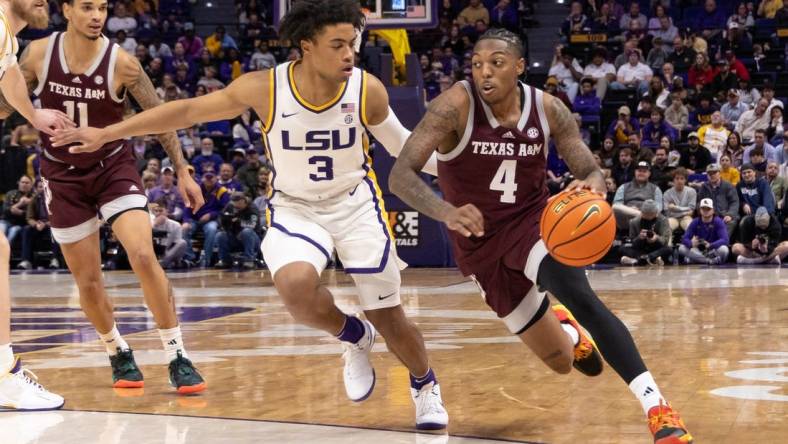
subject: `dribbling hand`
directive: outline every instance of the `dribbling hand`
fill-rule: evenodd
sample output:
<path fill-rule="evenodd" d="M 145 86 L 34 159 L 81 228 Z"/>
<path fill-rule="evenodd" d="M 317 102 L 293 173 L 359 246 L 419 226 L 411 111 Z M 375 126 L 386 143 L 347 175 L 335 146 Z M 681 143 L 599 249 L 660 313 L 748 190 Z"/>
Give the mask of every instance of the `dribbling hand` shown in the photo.
<path fill-rule="evenodd" d="M 581 180 L 578 179 L 573 181 L 567 186 L 567 190 L 574 191 L 584 189 L 590 190 L 591 192 L 602 196 L 606 196 L 606 186 L 604 178 L 600 171 L 595 171 L 588 175 L 585 179 Z"/>
<path fill-rule="evenodd" d="M 456 231 L 465 237 L 475 236 L 480 237 L 484 235 L 484 221 L 483 216 L 479 209 L 472 204 L 467 204 L 461 207 L 453 209 L 442 219 L 449 229 Z"/>

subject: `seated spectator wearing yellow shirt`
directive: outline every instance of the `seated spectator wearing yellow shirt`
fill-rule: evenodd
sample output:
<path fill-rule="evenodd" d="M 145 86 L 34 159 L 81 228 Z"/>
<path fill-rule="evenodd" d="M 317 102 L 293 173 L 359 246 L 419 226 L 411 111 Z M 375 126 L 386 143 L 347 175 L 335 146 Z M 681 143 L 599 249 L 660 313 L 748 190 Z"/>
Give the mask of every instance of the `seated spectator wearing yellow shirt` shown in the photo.
<path fill-rule="evenodd" d="M 769 19 L 774 19 L 777 11 L 783 8 L 783 0 L 763 0 L 758 7 L 757 12 L 757 16 Z"/>
<path fill-rule="evenodd" d="M 731 156 L 728 154 L 723 154 L 720 158 L 720 175 L 721 179 L 732 184 L 733 186 L 737 185 L 740 180 L 740 173 L 737 169 L 732 166 Z"/>
<path fill-rule="evenodd" d="M 205 46 L 213 57 L 217 57 L 222 49 L 226 49 L 233 48 L 238 50 L 238 47 L 233 38 L 226 34 L 226 30 L 224 26 L 219 25 L 216 29 L 215 33 L 209 36 L 205 41 Z"/>
<path fill-rule="evenodd" d="M 481 0 L 470 0 L 469 5 L 461 11 L 457 19 L 461 27 L 474 26 L 478 20 L 482 20 L 488 26 L 490 22 L 489 10 L 481 3 Z"/>
<path fill-rule="evenodd" d="M 700 145 L 707 147 L 712 155 L 712 159 L 716 162 L 721 152 L 726 148 L 730 131 L 723 125 L 724 120 L 719 110 L 711 114 L 711 123 L 701 126 L 698 131 Z"/>

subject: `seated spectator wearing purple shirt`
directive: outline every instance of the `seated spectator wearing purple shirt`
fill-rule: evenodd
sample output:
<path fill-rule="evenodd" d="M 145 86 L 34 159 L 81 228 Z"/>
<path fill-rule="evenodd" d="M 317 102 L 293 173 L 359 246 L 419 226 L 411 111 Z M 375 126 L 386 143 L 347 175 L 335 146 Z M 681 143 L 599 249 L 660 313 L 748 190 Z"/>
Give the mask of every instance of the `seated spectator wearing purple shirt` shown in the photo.
<path fill-rule="evenodd" d="M 601 111 L 601 102 L 595 91 L 593 79 L 586 77 L 581 80 L 581 91 L 579 95 L 574 98 L 573 109 L 582 116 L 599 116 Z"/>
<path fill-rule="evenodd" d="M 204 46 L 204 42 L 200 37 L 195 35 L 194 28 L 194 24 L 190 22 L 186 22 L 183 27 L 185 34 L 178 39 L 178 43 L 182 45 L 185 51 L 185 55 L 191 58 L 198 58 Z"/>
<path fill-rule="evenodd" d="M 149 202 L 165 202 L 168 215 L 173 219 L 180 222 L 184 215 L 185 205 L 179 190 L 175 184 L 175 179 L 173 167 L 167 166 L 162 169 L 160 180 L 160 184 L 150 191 Z"/>
<path fill-rule="evenodd" d="M 235 170 L 232 164 L 228 163 L 223 163 L 220 168 L 219 173 L 219 177 L 218 184 L 226 188 L 231 192 L 241 191 L 242 192 L 244 191 L 244 187 L 234 176 Z"/>
<path fill-rule="evenodd" d="M 219 169 L 222 163 L 224 163 L 222 157 L 214 153 L 214 143 L 213 139 L 206 137 L 201 140 L 201 153 L 192 159 L 192 164 L 195 168 L 197 176 L 200 177 L 207 171 L 213 171 L 215 174 Z"/>
<path fill-rule="evenodd" d="M 660 140 L 663 136 L 667 136 L 672 142 L 675 142 L 677 138 L 676 130 L 664 120 L 663 112 L 658 108 L 654 108 L 651 112 L 650 121 L 643 127 L 642 134 L 643 134 L 642 145 L 650 148 L 654 148 L 660 144 Z"/>
<path fill-rule="evenodd" d="M 490 27 L 504 28 L 514 32 L 519 32 L 519 20 L 516 7 L 510 0 L 499 0 L 495 7 L 490 8 Z"/>
<path fill-rule="evenodd" d="M 726 26 L 726 15 L 718 8 L 715 0 L 705 0 L 703 12 L 698 13 L 693 29 L 697 31 L 701 31 L 701 36 L 708 41 L 717 40 L 721 35 L 723 30 Z"/>
<path fill-rule="evenodd" d="M 567 165 L 558 152 L 554 145 L 550 144 L 547 162 L 548 188 L 551 194 L 556 194 L 564 188 L 571 180 L 571 173 Z"/>
<path fill-rule="evenodd" d="M 713 202 L 709 197 L 700 200 L 700 216 L 693 220 L 685 232 L 678 252 L 686 265 L 692 263 L 714 265 L 725 263 L 730 252 L 728 235 L 725 223 L 714 213 Z"/>
<path fill-rule="evenodd" d="M 208 171 L 203 174 L 201 181 L 201 189 L 205 204 L 195 213 L 191 208 L 187 208 L 184 214 L 183 231 L 183 236 L 189 246 L 187 250 L 186 258 L 194 261 L 194 252 L 192 246 L 192 235 L 200 229 L 204 234 L 205 238 L 199 266 L 204 267 L 211 265 L 216 235 L 219 227 L 218 217 L 229 202 L 231 193 L 225 188 L 218 184 L 217 177 L 213 172 Z"/>

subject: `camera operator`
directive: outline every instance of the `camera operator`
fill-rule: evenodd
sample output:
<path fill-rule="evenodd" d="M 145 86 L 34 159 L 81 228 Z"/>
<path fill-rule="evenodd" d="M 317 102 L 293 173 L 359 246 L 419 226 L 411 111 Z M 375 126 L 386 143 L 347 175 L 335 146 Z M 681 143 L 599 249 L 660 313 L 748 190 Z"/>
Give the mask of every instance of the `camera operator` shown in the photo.
<path fill-rule="evenodd" d="M 250 204 L 249 196 L 242 192 L 237 191 L 232 194 L 229 204 L 223 210 L 220 217 L 221 223 L 221 230 L 218 234 L 216 239 L 219 251 L 219 261 L 216 265 L 217 268 L 230 268 L 233 264 L 229 254 L 234 251 L 243 251 L 242 267 L 248 269 L 255 269 L 255 261 L 261 242 L 258 232 L 260 224 L 260 214 L 255 206 Z"/>
<path fill-rule="evenodd" d="M 152 217 L 152 223 L 154 250 L 163 269 L 167 269 L 180 266 L 183 258 L 186 254 L 187 244 L 183 238 L 181 224 L 169 217 L 168 207 L 169 201 L 167 197 L 162 196 L 157 200 L 149 205 Z"/>
<path fill-rule="evenodd" d="M 705 198 L 700 201 L 700 216 L 692 221 L 684 234 L 678 251 L 680 256 L 684 258 L 684 264 L 693 263 L 715 265 L 723 263 L 727 260 L 729 253 L 729 240 L 726 226 L 722 219 L 714 214 L 713 199 Z"/>
<path fill-rule="evenodd" d="M 770 215 L 766 207 L 758 207 L 754 217 L 745 218 L 740 225 L 740 242 L 733 245 L 732 252 L 738 256 L 737 264 L 758 264 L 770 262 L 776 264 L 780 264 L 782 259 L 788 254 L 788 242 L 779 242 L 781 238 L 781 225 L 775 216 Z"/>
<path fill-rule="evenodd" d="M 629 235 L 632 240 L 631 246 L 625 246 L 621 248 L 622 257 L 621 265 L 662 265 L 669 260 L 672 253 L 670 245 L 672 234 L 667 218 L 659 212 L 659 208 L 654 200 L 648 199 L 643 202 L 640 210 L 641 214 L 629 222 Z"/>

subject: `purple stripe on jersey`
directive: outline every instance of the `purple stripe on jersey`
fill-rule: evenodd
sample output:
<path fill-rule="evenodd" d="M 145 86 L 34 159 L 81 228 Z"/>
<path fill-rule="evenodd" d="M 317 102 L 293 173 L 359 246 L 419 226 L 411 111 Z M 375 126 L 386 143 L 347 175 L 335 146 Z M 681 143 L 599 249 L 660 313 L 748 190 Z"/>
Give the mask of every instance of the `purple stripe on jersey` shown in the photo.
<path fill-rule="evenodd" d="M 387 240 L 384 248 L 383 255 L 379 266 L 375 268 L 345 268 L 345 273 L 360 274 L 373 274 L 382 272 L 386 267 L 391 246 L 391 239 L 386 225 L 383 220 L 382 213 L 379 200 L 378 200 L 374 185 L 368 175 L 364 179 L 371 191 L 373 201 L 379 222 L 383 230 L 383 233 Z M 366 163 L 362 166 L 366 172 L 369 173 L 369 168 Z"/>
<path fill-rule="evenodd" d="M 299 233 L 295 233 L 291 232 L 284 227 L 280 224 L 274 222 L 274 208 L 270 203 L 268 207 L 271 213 L 271 224 L 270 226 L 277 229 L 283 233 L 289 236 L 301 239 L 311 244 L 317 248 L 321 253 L 325 255 L 328 261 L 331 261 L 331 256 L 327 250 L 324 247 L 314 240 L 307 236 Z"/>

